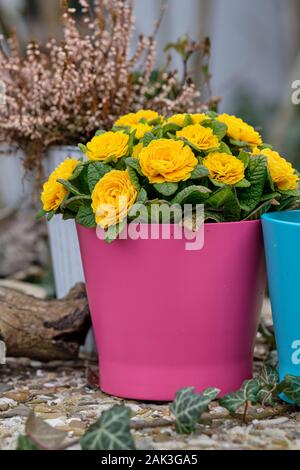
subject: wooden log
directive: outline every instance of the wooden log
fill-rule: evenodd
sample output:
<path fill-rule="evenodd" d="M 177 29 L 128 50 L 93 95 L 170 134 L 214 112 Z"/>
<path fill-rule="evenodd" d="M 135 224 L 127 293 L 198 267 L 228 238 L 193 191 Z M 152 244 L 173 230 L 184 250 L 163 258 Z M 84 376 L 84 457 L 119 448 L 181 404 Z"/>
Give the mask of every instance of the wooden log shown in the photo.
<path fill-rule="evenodd" d="M 48 361 L 57 359 L 64 360 L 78 358 L 79 347 L 83 344 L 91 324 L 87 299 L 84 284 L 77 284 L 62 300 L 42 300 L 5 287 L 0 287 L 0 339 L 6 343 L 7 356 L 18 357 L 27 357 L 33 359 Z"/>

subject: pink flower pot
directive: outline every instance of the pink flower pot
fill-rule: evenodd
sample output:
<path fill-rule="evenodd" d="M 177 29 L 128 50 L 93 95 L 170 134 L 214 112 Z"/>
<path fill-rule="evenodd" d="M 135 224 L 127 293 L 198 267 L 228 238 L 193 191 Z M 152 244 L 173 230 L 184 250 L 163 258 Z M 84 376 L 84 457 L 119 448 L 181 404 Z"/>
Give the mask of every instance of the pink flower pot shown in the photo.
<path fill-rule="evenodd" d="M 194 386 L 198 392 L 212 385 L 221 389 L 221 395 L 239 389 L 243 381 L 252 377 L 252 359 L 255 340 L 265 287 L 265 267 L 261 226 L 260 220 L 230 223 L 206 224 L 204 246 L 201 251 L 185 251 L 185 240 L 174 239 L 118 240 L 109 245 L 97 238 L 95 230 L 77 226 L 89 301 L 99 355 L 101 390 L 112 395 L 140 400 L 166 401 L 173 400 L 176 390 L 188 386 Z"/>

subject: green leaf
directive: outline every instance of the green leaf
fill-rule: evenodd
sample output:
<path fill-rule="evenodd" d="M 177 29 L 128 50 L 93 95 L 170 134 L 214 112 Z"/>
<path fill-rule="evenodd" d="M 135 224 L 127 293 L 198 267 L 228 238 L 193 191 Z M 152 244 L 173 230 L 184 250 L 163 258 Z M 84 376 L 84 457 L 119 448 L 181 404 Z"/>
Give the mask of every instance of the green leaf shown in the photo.
<path fill-rule="evenodd" d="M 63 201 L 61 205 L 61 210 L 63 211 L 66 209 L 77 212 L 82 203 L 86 202 L 91 200 L 91 196 L 87 195 L 79 195 L 81 196 L 76 196 L 68 198 Z"/>
<path fill-rule="evenodd" d="M 171 412 L 174 414 L 176 421 L 176 432 L 188 434 L 194 431 L 196 425 L 199 420 L 201 415 L 207 408 L 209 403 L 216 398 L 220 391 L 218 388 L 211 388 L 207 389 L 202 393 L 196 395 L 194 387 L 187 387 L 180 390 L 176 393 L 175 399 L 170 408 Z"/>
<path fill-rule="evenodd" d="M 258 379 L 261 384 L 264 385 L 276 386 L 279 382 L 279 378 L 278 373 L 276 369 L 270 365 L 264 365 L 261 371 Z"/>
<path fill-rule="evenodd" d="M 201 203 L 207 200 L 208 199 L 211 192 L 212 191 L 204 186 L 202 186 L 192 185 L 187 187 L 178 193 L 177 194 L 172 200 L 172 204 L 184 204 L 189 202 L 190 201 L 194 202 Z"/>
<path fill-rule="evenodd" d="M 130 166 L 127 166 L 127 170 L 131 181 L 135 188 L 135 189 L 139 191 L 141 187 L 140 184 L 137 172 Z"/>
<path fill-rule="evenodd" d="M 254 209 L 254 210 L 247 214 L 248 215 L 242 219 L 244 220 L 256 220 L 260 219 L 262 215 L 269 211 L 272 206 L 279 206 L 280 204 L 277 200 L 273 199 L 273 200 L 264 201 L 264 202 Z"/>
<path fill-rule="evenodd" d="M 208 176 L 209 173 L 207 169 L 204 165 L 198 164 L 194 169 L 191 174 L 190 179 L 199 179 Z"/>
<path fill-rule="evenodd" d="M 211 208 L 221 211 L 225 219 L 230 221 L 239 220 L 241 213 L 241 208 L 238 201 L 234 188 L 232 188 L 227 186 L 214 192 L 206 202 L 206 207 L 213 207 Z"/>
<path fill-rule="evenodd" d="M 247 205 L 251 211 L 258 205 L 262 197 L 267 177 L 267 167 L 266 158 L 260 154 L 256 156 L 252 156 L 249 160 L 249 164 L 245 174 L 246 179 L 251 183 L 251 187 L 245 189 L 239 193 L 239 199 L 241 203 Z"/>
<path fill-rule="evenodd" d="M 130 157 L 126 158 L 125 162 L 127 166 L 133 168 L 138 174 L 142 176 L 143 174 L 141 169 L 140 164 L 138 159 L 133 157 Z"/>
<path fill-rule="evenodd" d="M 153 141 L 151 140 L 155 140 L 157 139 L 155 135 L 154 134 L 150 132 L 146 132 L 142 140 L 143 144 L 143 147 L 147 147 L 150 143 L 151 142 Z"/>
<path fill-rule="evenodd" d="M 268 201 L 275 199 L 279 199 L 281 198 L 281 194 L 277 192 L 271 192 L 273 193 L 265 194 L 261 197 L 261 202 Z"/>
<path fill-rule="evenodd" d="M 109 244 L 116 240 L 121 233 L 125 227 L 126 223 L 126 218 L 125 218 L 117 224 L 109 227 L 108 228 L 106 232 L 105 242 Z"/>
<path fill-rule="evenodd" d="M 77 166 L 74 171 L 72 175 L 68 178 L 68 181 L 72 181 L 78 178 L 85 167 L 85 165 L 81 163 L 82 164 L 77 165 Z"/>
<path fill-rule="evenodd" d="M 79 145 L 78 143 L 78 147 L 82 153 L 86 154 L 88 150 L 86 146 L 86 145 L 80 143 Z"/>
<path fill-rule="evenodd" d="M 193 120 L 191 115 L 190 114 L 186 114 L 184 118 L 183 125 L 183 127 L 185 127 L 193 124 Z"/>
<path fill-rule="evenodd" d="M 286 375 L 283 380 L 279 385 L 277 388 L 277 391 L 284 394 L 286 398 L 287 398 L 296 404 L 300 404 L 300 377 L 298 377 L 291 375 Z"/>
<path fill-rule="evenodd" d="M 221 153 L 226 153 L 230 155 L 232 155 L 232 153 L 229 147 L 225 142 L 221 142 L 218 150 Z"/>
<path fill-rule="evenodd" d="M 210 221 L 216 222 L 218 223 L 226 221 L 226 220 L 223 215 L 217 212 L 209 211 L 205 211 L 205 222 Z"/>
<path fill-rule="evenodd" d="M 249 159 L 251 158 L 249 153 L 245 151 L 240 151 L 236 158 L 237 158 L 243 162 L 245 168 L 247 168 L 249 163 Z"/>
<path fill-rule="evenodd" d="M 147 193 L 145 189 L 143 188 L 141 188 L 137 196 L 136 203 L 144 204 L 147 200 Z"/>
<path fill-rule="evenodd" d="M 88 166 L 88 184 L 90 192 L 92 193 L 96 185 L 103 176 L 108 173 L 113 169 L 110 165 L 105 164 L 101 162 L 90 162 Z"/>
<path fill-rule="evenodd" d="M 81 196 L 82 194 L 79 189 L 70 182 L 66 180 L 61 179 L 57 179 L 57 183 L 58 182 L 64 186 L 69 192 L 77 196 Z"/>
<path fill-rule="evenodd" d="M 248 147 L 249 145 L 249 143 L 247 142 L 238 140 L 230 139 L 230 144 L 232 145 L 240 148 L 244 147 Z"/>
<path fill-rule="evenodd" d="M 251 186 L 251 183 L 244 178 L 244 179 L 234 185 L 234 187 L 239 188 L 246 188 Z"/>
<path fill-rule="evenodd" d="M 81 445 L 83 450 L 134 450 L 135 448 L 134 441 L 130 431 L 130 421 L 131 411 L 129 408 L 122 405 L 115 405 L 109 409 L 103 412 L 99 420 L 89 428 L 85 434 L 81 439 Z"/>
<path fill-rule="evenodd" d="M 44 209 L 40 209 L 36 214 L 36 219 L 40 219 L 44 217 L 47 213 Z"/>
<path fill-rule="evenodd" d="M 82 205 L 79 209 L 79 210 L 76 216 L 76 222 L 81 225 L 87 228 L 92 228 L 96 227 L 95 215 L 90 205 Z"/>
<path fill-rule="evenodd" d="M 55 216 L 56 212 L 57 211 L 50 211 L 52 212 L 48 212 L 47 215 L 47 220 L 48 222 L 51 221 L 54 216 Z"/>
<path fill-rule="evenodd" d="M 288 190 L 284 191 L 282 190 L 278 190 L 283 196 L 292 197 L 300 197 L 300 190 Z"/>
<path fill-rule="evenodd" d="M 213 131 L 213 133 L 217 136 L 219 140 L 222 140 L 225 136 L 227 132 L 228 127 L 227 126 L 225 123 L 215 120 L 211 120 L 210 123 L 210 125 L 206 127 L 211 127 Z"/>
<path fill-rule="evenodd" d="M 232 393 L 227 394 L 219 400 L 220 405 L 227 409 L 230 413 L 234 413 L 243 405 L 248 401 L 255 403 L 257 400 L 256 396 L 260 388 L 259 382 L 255 379 L 251 379 L 244 382 L 240 390 Z"/>
<path fill-rule="evenodd" d="M 95 136 L 99 136 L 104 134 L 107 132 L 104 130 L 97 130 L 95 134 Z"/>
<path fill-rule="evenodd" d="M 181 126 L 174 123 L 167 123 L 169 124 L 165 124 L 162 128 L 164 136 L 165 135 L 167 135 L 169 133 L 175 133 L 183 128 Z"/>
<path fill-rule="evenodd" d="M 177 183 L 165 182 L 163 183 L 158 183 L 153 185 L 156 190 L 161 194 L 165 196 L 170 196 L 174 194 L 178 189 L 178 185 Z"/>
<path fill-rule="evenodd" d="M 40 450 L 27 436 L 23 435 L 19 435 L 17 441 L 17 445 L 16 450 Z"/>
<path fill-rule="evenodd" d="M 209 118 L 214 119 L 218 117 L 218 113 L 217 113 L 213 111 L 207 111 L 206 114 Z"/>

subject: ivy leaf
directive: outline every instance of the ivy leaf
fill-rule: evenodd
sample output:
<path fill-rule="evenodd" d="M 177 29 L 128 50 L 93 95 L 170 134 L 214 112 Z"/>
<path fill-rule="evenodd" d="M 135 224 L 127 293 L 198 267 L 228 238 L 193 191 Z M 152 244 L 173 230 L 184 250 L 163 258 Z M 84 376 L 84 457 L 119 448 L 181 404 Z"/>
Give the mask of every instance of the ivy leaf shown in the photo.
<path fill-rule="evenodd" d="M 252 211 L 259 203 L 263 194 L 264 188 L 266 182 L 267 176 L 267 167 L 266 158 L 260 154 L 256 156 L 252 156 L 249 160 L 249 164 L 245 174 L 246 179 L 251 183 L 251 188 L 246 188 L 240 192 L 239 197 L 240 202 L 245 205 L 249 207 L 249 211 Z"/>
<path fill-rule="evenodd" d="M 201 415 L 207 408 L 209 403 L 216 398 L 220 391 L 218 388 L 208 388 L 202 393 L 196 395 L 194 387 L 187 387 L 180 390 L 176 393 L 175 399 L 170 408 L 171 412 L 174 414 L 176 421 L 176 432 L 188 434 L 194 431 L 196 425 L 199 420 Z"/>
<path fill-rule="evenodd" d="M 194 169 L 191 174 L 190 179 L 199 179 L 208 176 L 209 173 L 207 169 L 204 165 L 198 164 Z"/>
<path fill-rule="evenodd" d="M 286 375 L 281 383 L 279 384 L 276 391 L 284 394 L 286 398 L 290 400 L 296 404 L 300 404 L 300 377 L 298 377 L 291 375 Z"/>
<path fill-rule="evenodd" d="M 127 166 L 127 170 L 131 181 L 136 190 L 138 190 L 139 191 L 141 187 L 139 181 L 138 175 L 136 171 L 130 166 Z"/>
<path fill-rule="evenodd" d="M 81 196 L 82 194 L 78 188 L 76 187 L 70 182 L 66 180 L 62 179 L 57 179 L 57 183 L 58 182 L 64 186 L 69 192 L 77 196 Z"/>
<path fill-rule="evenodd" d="M 264 405 L 274 405 L 275 402 L 274 397 L 274 392 L 278 384 L 279 379 L 277 370 L 273 367 L 269 365 L 264 365 L 258 378 L 260 386 L 260 390 L 258 392 L 256 397 L 258 402 Z"/>
<path fill-rule="evenodd" d="M 27 436 L 23 435 L 19 435 L 17 441 L 17 445 L 16 450 L 40 450 Z"/>
<path fill-rule="evenodd" d="M 108 173 L 113 169 L 110 165 L 102 163 L 103 162 L 90 162 L 88 166 L 88 185 L 91 193 L 92 193 L 96 185 L 103 176 Z"/>
<path fill-rule="evenodd" d="M 76 222 L 81 225 L 87 228 L 92 228 L 96 227 L 95 215 L 91 207 L 92 206 L 85 204 L 87 205 L 83 205 L 80 207 L 76 216 Z"/>
<path fill-rule="evenodd" d="M 143 174 L 141 169 L 140 164 L 138 159 L 133 157 L 130 157 L 126 158 L 125 162 L 127 166 L 133 168 L 138 174 L 142 176 Z"/>
<path fill-rule="evenodd" d="M 194 202 L 201 203 L 207 200 L 208 199 L 211 192 L 211 190 L 204 186 L 203 186 L 192 185 L 187 187 L 178 193 L 177 194 L 172 200 L 172 204 L 184 204 L 190 202 Z"/>
<path fill-rule="evenodd" d="M 33 412 L 29 416 L 27 420 L 25 429 L 26 435 L 38 448 L 48 450 L 55 450 L 61 447 L 66 440 L 68 435 L 66 432 L 55 428 L 51 426 L 47 423 L 39 418 L 37 418 Z"/>
<path fill-rule="evenodd" d="M 264 365 L 261 371 L 260 375 L 258 379 L 261 384 L 273 386 L 278 384 L 279 380 L 279 378 L 278 373 L 276 369 L 270 365 L 266 364 L 268 365 Z"/>
<path fill-rule="evenodd" d="M 255 379 L 251 379 L 244 382 L 240 390 L 236 391 L 237 392 L 230 393 L 222 397 L 219 401 L 220 405 L 227 409 L 231 413 L 235 413 L 237 410 L 239 408 L 247 402 L 249 401 L 255 403 L 257 400 L 256 396 L 260 388 L 259 382 Z"/>
<path fill-rule="evenodd" d="M 105 242 L 109 244 L 110 244 L 115 240 L 116 240 L 121 233 L 125 227 L 126 223 L 126 218 L 125 218 L 117 224 L 109 227 L 108 228 L 106 232 Z"/>
<path fill-rule="evenodd" d="M 178 189 L 178 185 L 177 183 L 165 182 L 163 183 L 158 183 L 153 185 L 156 190 L 161 194 L 165 196 L 170 196 L 174 194 Z"/>
<path fill-rule="evenodd" d="M 89 428 L 80 441 L 83 450 L 134 450 L 135 448 L 133 437 L 132 437 L 129 426 L 130 422 L 131 411 L 129 408 L 122 405 L 115 405 L 109 409 L 103 412 L 99 420 Z"/>

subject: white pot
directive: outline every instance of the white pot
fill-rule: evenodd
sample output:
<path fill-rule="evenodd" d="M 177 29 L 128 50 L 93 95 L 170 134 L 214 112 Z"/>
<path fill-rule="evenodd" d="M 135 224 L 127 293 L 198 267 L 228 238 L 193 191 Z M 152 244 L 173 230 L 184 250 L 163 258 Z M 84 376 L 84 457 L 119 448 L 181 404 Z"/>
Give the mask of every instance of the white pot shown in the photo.
<path fill-rule="evenodd" d="M 79 282 L 84 282 L 84 278 L 75 224 L 74 220 L 70 220 L 64 221 L 60 215 L 56 215 L 48 224 L 48 230 L 50 243 L 57 298 L 63 298 L 75 284 Z M 45 166 L 45 172 L 48 175 L 63 161 L 68 157 L 79 158 L 83 154 L 75 147 L 58 146 L 49 148 L 47 155 Z"/>
<path fill-rule="evenodd" d="M 3 207 L 12 209 L 18 207 L 20 203 L 25 198 L 31 195 L 32 191 L 32 186 L 30 180 L 25 176 L 25 172 L 23 167 L 23 163 L 25 156 L 23 151 L 13 146 L 2 144 L 0 147 L 0 206 Z"/>

